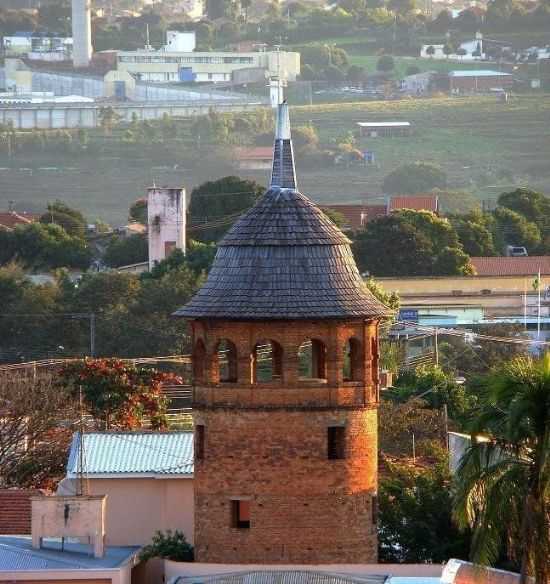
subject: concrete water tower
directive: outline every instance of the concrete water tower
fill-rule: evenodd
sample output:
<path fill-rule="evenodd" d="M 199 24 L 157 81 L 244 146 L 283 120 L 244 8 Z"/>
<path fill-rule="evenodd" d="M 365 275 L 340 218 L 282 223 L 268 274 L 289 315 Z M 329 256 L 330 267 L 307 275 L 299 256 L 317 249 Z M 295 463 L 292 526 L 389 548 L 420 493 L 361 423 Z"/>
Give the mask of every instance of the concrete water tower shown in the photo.
<path fill-rule="evenodd" d="M 88 67 L 92 56 L 91 27 L 91 0 L 72 0 L 72 25 L 73 47 L 73 64 L 75 68 Z"/>

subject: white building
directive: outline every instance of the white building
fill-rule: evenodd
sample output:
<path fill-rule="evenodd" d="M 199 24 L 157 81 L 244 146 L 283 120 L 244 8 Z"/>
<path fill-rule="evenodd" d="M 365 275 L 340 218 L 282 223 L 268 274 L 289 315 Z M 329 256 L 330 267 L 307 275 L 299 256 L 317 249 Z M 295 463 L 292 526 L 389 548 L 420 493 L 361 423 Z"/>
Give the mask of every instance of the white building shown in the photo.
<path fill-rule="evenodd" d="M 88 67 L 90 63 L 93 51 L 92 47 L 91 32 L 91 5 L 90 0 L 72 0 L 72 23 L 73 45 L 73 63 L 74 67 Z"/>
<path fill-rule="evenodd" d="M 196 33 L 193 31 L 188 32 L 170 31 L 166 31 L 167 43 L 164 47 L 164 51 L 183 52 L 191 52 L 195 50 L 196 46 Z"/>
<path fill-rule="evenodd" d="M 73 41 L 72 37 L 51 36 L 35 33 L 19 33 L 21 34 L 10 36 L 4 36 L 2 40 L 2 45 L 5 55 L 9 57 L 25 56 L 32 60 L 55 61 L 59 61 L 70 60 L 73 49 Z"/>
<path fill-rule="evenodd" d="M 148 191 L 148 239 L 149 267 L 150 271 L 158 263 L 168 257 L 175 248 L 181 249 L 185 254 L 186 214 L 186 193 L 184 188 L 151 187 Z"/>

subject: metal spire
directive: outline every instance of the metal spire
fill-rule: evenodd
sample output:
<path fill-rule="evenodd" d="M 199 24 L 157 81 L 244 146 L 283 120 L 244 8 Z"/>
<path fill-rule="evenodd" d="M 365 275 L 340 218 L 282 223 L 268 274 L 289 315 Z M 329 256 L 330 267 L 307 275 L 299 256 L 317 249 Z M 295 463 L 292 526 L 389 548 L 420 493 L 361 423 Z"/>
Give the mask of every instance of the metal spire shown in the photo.
<path fill-rule="evenodd" d="M 275 137 L 272 172 L 270 184 L 270 188 L 281 188 L 296 189 L 296 178 L 294 158 L 290 127 L 289 110 L 288 104 L 284 101 L 278 105 L 277 114 Z"/>

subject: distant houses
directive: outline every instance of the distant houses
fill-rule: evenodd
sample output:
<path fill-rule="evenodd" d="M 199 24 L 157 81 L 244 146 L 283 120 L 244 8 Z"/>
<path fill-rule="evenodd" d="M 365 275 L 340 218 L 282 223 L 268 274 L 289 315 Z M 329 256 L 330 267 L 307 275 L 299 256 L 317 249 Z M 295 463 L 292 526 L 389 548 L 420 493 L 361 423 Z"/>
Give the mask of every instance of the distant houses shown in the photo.
<path fill-rule="evenodd" d="M 497 89 L 502 90 L 507 90 L 512 88 L 514 81 L 513 75 L 505 72 L 490 70 L 456 70 L 449 72 L 449 89 L 452 94 L 457 94 L 487 92 Z"/>

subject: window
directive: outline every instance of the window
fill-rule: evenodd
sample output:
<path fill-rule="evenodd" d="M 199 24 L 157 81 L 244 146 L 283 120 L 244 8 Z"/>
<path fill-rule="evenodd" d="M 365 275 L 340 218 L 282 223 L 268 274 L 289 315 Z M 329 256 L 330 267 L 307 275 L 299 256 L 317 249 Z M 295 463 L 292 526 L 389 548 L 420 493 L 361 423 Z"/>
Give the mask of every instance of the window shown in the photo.
<path fill-rule="evenodd" d="M 250 500 L 231 500 L 231 525 L 233 528 L 246 529 L 250 528 Z"/>
<path fill-rule="evenodd" d="M 299 372 L 299 377 L 303 379 L 326 379 L 326 347 L 322 341 L 315 339 L 308 339 L 301 344 L 298 350 Z"/>
<path fill-rule="evenodd" d="M 344 347 L 343 378 L 344 381 L 360 381 L 362 377 L 361 346 L 360 342 L 354 338 L 350 338 L 346 343 Z"/>
<path fill-rule="evenodd" d="M 283 352 L 281 346 L 274 341 L 268 340 L 259 340 L 254 348 L 252 359 L 252 379 L 253 383 L 270 382 L 280 380 L 282 376 L 282 358 Z"/>
<path fill-rule="evenodd" d="M 223 339 L 218 343 L 217 352 L 218 378 L 219 383 L 236 382 L 237 380 L 237 352 L 235 344 L 231 341 L 227 339 Z"/>
<path fill-rule="evenodd" d="M 345 426 L 333 426 L 327 428 L 327 453 L 328 459 L 334 460 L 339 459 L 345 459 Z"/>
<path fill-rule="evenodd" d="M 195 382 L 203 382 L 205 379 L 205 372 L 206 350 L 203 341 L 199 339 L 196 343 L 193 353 L 193 376 Z"/>
<path fill-rule="evenodd" d="M 372 496 L 371 504 L 372 518 L 372 524 L 376 524 L 378 520 L 378 497 L 376 494 Z"/>
<path fill-rule="evenodd" d="M 195 456 L 196 460 L 204 460 L 205 440 L 205 425 L 197 425 L 195 428 Z"/>

